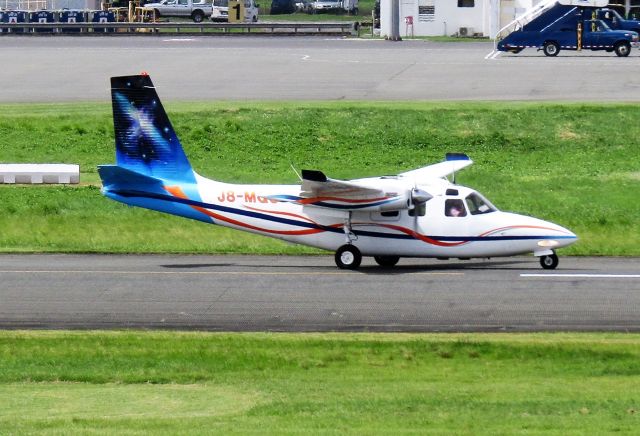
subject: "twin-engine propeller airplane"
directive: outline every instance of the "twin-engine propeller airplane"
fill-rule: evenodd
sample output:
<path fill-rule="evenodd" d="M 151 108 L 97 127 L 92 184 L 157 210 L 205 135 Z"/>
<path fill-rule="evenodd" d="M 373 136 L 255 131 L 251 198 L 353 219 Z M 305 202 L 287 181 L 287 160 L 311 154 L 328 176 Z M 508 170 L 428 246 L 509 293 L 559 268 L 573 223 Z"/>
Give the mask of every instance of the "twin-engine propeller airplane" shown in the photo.
<path fill-rule="evenodd" d="M 526 216 L 498 211 L 488 200 L 472 189 L 450 183 L 446 177 L 470 165 L 472 161 L 464 154 L 448 154 L 444 162 L 395 175 L 344 181 L 329 178 L 319 171 L 302 170 L 301 185 L 245 185 L 229 184 L 204 178 L 193 170 L 163 108 L 149 76 L 144 75 L 111 78 L 117 165 L 99 166 L 104 195 L 120 202 L 297 243 L 334 251 L 337 267 L 345 269 L 358 269 L 363 256 L 372 256 L 382 267 L 392 267 L 403 257 L 467 258 L 508 256 L 533 252 L 545 269 L 555 269 L 559 262 L 554 250 L 574 243 L 578 239 L 571 231 L 552 223 Z"/>

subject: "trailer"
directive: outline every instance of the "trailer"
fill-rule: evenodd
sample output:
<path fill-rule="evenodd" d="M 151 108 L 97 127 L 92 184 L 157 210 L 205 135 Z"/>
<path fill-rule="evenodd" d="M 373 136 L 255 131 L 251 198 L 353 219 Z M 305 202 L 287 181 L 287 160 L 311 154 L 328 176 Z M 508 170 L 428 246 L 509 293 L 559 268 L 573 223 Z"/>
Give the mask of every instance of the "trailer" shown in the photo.
<path fill-rule="evenodd" d="M 608 26 L 604 19 L 600 19 L 598 11 L 607 4 L 607 0 L 560 0 L 545 2 L 532 11 L 522 16 L 510 23 L 511 29 L 506 26 L 498 33 L 496 50 L 517 53 L 526 48 L 535 48 L 543 51 L 546 56 L 557 56 L 561 50 L 605 50 L 609 52 L 615 52 L 617 56 L 624 57 L 629 55 L 632 47 L 638 47 L 639 36 L 637 32 L 630 30 L 614 30 Z"/>

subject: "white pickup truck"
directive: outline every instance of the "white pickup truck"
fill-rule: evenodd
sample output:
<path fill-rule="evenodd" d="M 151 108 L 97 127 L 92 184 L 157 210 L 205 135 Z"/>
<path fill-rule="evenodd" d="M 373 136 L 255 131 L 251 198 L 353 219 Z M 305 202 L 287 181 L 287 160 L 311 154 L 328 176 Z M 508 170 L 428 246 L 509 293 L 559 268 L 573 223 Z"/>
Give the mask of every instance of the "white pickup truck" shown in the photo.
<path fill-rule="evenodd" d="M 258 22 L 259 4 L 256 4 L 254 0 L 240 0 L 243 4 L 243 8 L 239 8 L 236 5 L 236 10 L 231 12 L 237 14 L 235 18 L 234 22 Z M 213 0 L 213 8 L 211 16 L 211 21 L 216 21 L 229 22 L 229 9 L 228 4 L 229 0 Z M 240 16 L 241 9 L 244 9 L 244 16 Z"/>
<path fill-rule="evenodd" d="M 212 12 L 212 0 L 200 0 L 196 1 L 190 0 L 163 0 L 156 3 L 147 3 L 145 7 L 154 9 L 157 17 L 169 16 L 170 17 L 190 17 L 194 22 L 198 23 L 202 22 L 205 17 L 211 16 Z"/>

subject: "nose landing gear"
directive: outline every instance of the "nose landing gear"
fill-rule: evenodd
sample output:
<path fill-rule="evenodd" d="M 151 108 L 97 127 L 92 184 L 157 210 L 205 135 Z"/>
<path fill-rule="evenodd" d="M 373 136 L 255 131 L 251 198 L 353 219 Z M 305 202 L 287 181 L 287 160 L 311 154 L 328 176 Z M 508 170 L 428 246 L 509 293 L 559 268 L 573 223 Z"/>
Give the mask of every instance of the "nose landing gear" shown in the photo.
<path fill-rule="evenodd" d="M 540 265 L 541 265 L 543 269 L 547 269 L 550 270 L 554 269 L 558 266 L 559 262 L 558 256 L 554 253 L 547 255 L 540 256 Z"/>

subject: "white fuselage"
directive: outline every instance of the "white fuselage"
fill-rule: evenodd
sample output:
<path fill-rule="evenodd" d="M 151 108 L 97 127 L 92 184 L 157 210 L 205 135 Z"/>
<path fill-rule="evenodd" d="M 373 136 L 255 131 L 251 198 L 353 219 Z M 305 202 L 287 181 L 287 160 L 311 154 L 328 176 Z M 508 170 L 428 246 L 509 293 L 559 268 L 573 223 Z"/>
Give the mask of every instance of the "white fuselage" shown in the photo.
<path fill-rule="evenodd" d="M 300 198 L 301 187 L 297 185 L 240 185 L 223 183 L 197 176 L 197 189 L 201 202 L 191 207 L 208 216 L 212 223 L 277 238 L 291 242 L 334 251 L 346 243 L 353 243 L 365 256 L 438 257 L 497 257 L 527 253 L 544 254 L 575 242 L 577 238 L 571 231 L 552 223 L 527 216 L 498 211 L 487 201 L 471 189 L 450 183 L 445 179 L 438 179 L 424 185 L 417 186 L 434 196 L 426 202 L 423 215 L 409 206 L 408 195 L 414 186 L 396 178 L 362 179 L 358 181 L 385 186 L 396 193 L 404 204 L 402 209 L 375 211 L 349 211 L 310 205 L 301 201 L 281 201 L 273 198 Z M 480 210 L 471 210 L 475 207 L 470 202 L 470 196 L 480 200 Z M 460 208 L 454 215 L 451 211 L 453 205 Z"/>

